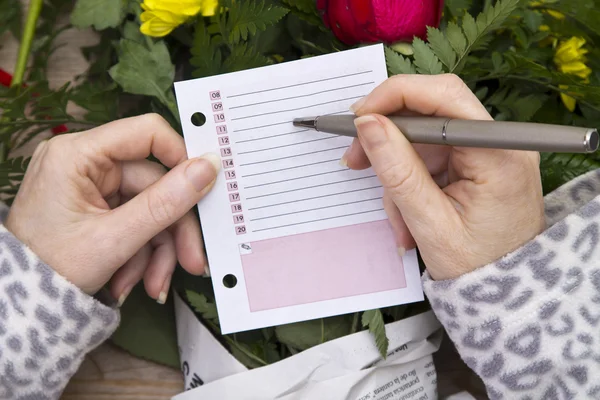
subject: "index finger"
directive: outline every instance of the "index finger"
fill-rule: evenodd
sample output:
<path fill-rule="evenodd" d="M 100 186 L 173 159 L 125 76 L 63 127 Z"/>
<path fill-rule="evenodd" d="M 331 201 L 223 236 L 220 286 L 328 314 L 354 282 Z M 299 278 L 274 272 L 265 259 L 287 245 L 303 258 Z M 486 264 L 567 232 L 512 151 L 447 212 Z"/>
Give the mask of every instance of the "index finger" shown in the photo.
<path fill-rule="evenodd" d="M 81 148 L 92 150 L 91 154 L 100 154 L 117 161 L 131 161 L 144 159 L 153 154 L 165 167 L 172 168 L 187 159 L 187 154 L 183 138 L 176 132 L 164 118 L 157 114 L 146 114 L 139 116 L 121 119 L 90 130 L 77 138 L 83 142 Z"/>
<path fill-rule="evenodd" d="M 358 101 L 351 109 L 359 116 L 371 113 L 386 115 L 408 110 L 423 115 L 432 115 L 463 119 L 471 119 L 492 120 L 491 116 L 473 93 L 460 78 L 452 74 L 444 74 L 440 75 L 397 75 L 390 78 L 385 81 L 364 98 Z"/>

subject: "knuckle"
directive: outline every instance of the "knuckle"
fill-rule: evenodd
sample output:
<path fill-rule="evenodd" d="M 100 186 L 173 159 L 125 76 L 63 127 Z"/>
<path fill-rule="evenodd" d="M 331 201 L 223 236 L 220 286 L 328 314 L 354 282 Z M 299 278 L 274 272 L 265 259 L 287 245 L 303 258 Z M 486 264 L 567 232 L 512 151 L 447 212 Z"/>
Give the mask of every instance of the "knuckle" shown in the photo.
<path fill-rule="evenodd" d="M 148 195 L 147 201 L 148 213 L 150 216 L 152 223 L 159 226 L 163 226 L 169 224 L 173 220 L 175 212 L 174 212 L 176 204 L 174 198 L 169 193 L 156 191 L 151 191 Z"/>
<path fill-rule="evenodd" d="M 152 127 L 163 127 L 168 125 L 168 123 L 160 114 L 156 113 L 149 113 L 141 116 L 143 122 L 149 126 Z"/>
<path fill-rule="evenodd" d="M 443 75 L 444 82 L 446 91 L 449 93 L 462 92 L 466 87 L 466 85 L 462 79 L 457 75 L 452 73 L 448 73 Z"/>

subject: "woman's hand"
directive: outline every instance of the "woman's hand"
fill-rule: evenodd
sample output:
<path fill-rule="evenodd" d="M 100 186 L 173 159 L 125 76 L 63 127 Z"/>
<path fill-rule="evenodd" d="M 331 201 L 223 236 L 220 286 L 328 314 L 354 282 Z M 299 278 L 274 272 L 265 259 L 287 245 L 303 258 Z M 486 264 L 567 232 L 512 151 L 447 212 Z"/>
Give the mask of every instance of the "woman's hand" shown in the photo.
<path fill-rule="evenodd" d="M 95 293 L 111 279 L 111 294 L 122 303 L 138 280 L 143 278 L 148 294 L 162 303 L 166 300 L 172 274 L 178 260 L 187 271 L 194 274 L 202 274 L 206 266 L 199 224 L 191 209 L 212 187 L 220 165 L 218 156 L 210 154 L 197 159 L 188 160 L 183 139 L 158 115 L 151 114 L 117 121 L 87 131 L 56 137 L 38 146 L 6 221 L 6 227 L 60 274 L 89 294 Z M 159 164 L 145 160 L 151 154 L 172 170 L 168 172 Z"/>
<path fill-rule="evenodd" d="M 538 153 L 531 152 L 410 144 L 398 129 L 384 115 L 396 113 L 444 116 L 453 118 L 487 120 L 492 119 L 484 107 L 462 81 L 454 75 L 441 75 L 433 76 L 412 75 L 392 77 L 351 108 L 355 111 L 358 136 L 343 159 L 351 169 L 362 169 L 371 165 L 385 188 L 384 205 L 397 237 L 399 251 L 417 246 L 432 278 L 438 280 L 454 278 L 493 261 L 516 249 L 540 233 L 545 227 L 545 222 Z"/>

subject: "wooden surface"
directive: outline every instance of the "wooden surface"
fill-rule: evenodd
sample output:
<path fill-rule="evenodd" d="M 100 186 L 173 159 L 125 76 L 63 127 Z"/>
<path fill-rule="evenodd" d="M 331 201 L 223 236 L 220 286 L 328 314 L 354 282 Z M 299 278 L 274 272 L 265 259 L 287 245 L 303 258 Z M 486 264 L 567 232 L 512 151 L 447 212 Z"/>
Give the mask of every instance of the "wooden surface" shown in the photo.
<path fill-rule="evenodd" d="M 79 370 L 66 389 L 62 399 L 67 400 L 157 400 L 168 399 L 183 390 L 183 380 L 180 371 L 136 358 L 106 342 L 86 357 Z M 49 79 L 52 87 L 57 87 L 69 81 L 87 69 L 86 61 L 78 48 L 95 44 L 97 39 L 92 31 L 69 30 L 60 35 L 58 40 L 66 45 L 57 50 L 50 60 Z M 18 45 L 11 35 L 0 36 L 0 67 L 11 74 L 14 69 Z M 20 154 L 31 154 L 40 139 L 23 149 Z M 76 114 L 78 110 L 72 108 Z"/>

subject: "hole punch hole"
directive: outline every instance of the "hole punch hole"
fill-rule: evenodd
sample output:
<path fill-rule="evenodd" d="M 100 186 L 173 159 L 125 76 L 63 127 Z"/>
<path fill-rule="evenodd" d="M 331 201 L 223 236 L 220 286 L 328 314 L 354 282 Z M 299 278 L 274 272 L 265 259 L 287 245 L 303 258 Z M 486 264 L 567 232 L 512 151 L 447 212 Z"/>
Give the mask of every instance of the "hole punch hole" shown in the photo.
<path fill-rule="evenodd" d="M 206 122 L 206 117 L 203 113 L 199 112 L 194 112 L 196 113 L 192 114 L 191 119 L 192 124 L 198 127 L 199 127 L 203 126 Z"/>
<path fill-rule="evenodd" d="M 233 288 L 235 287 L 237 283 L 237 279 L 234 275 L 230 274 L 228 274 L 224 276 L 223 281 L 223 285 L 227 288 Z"/>

